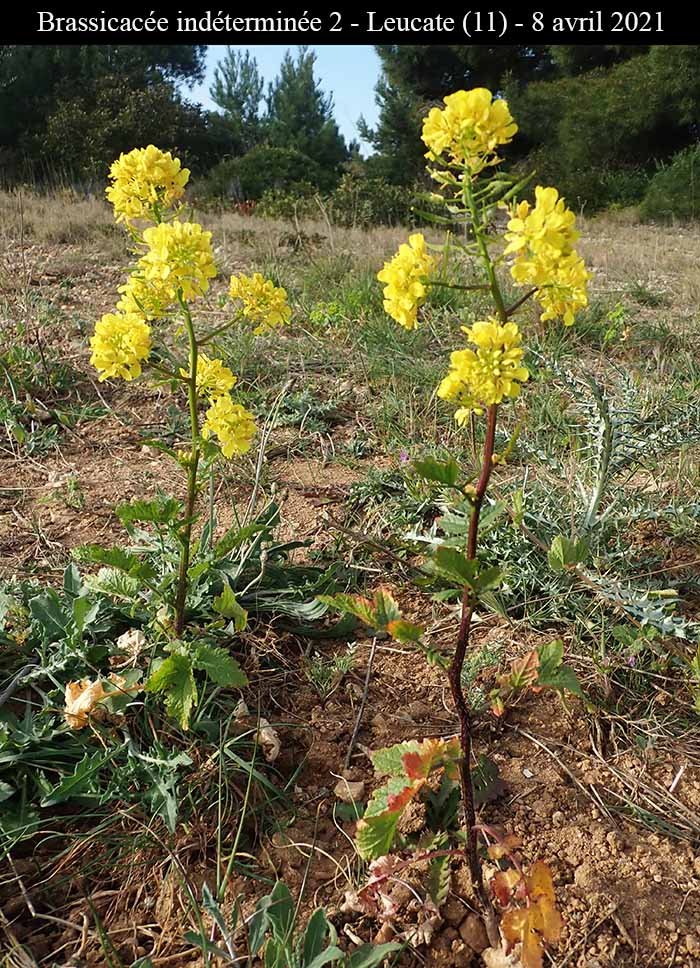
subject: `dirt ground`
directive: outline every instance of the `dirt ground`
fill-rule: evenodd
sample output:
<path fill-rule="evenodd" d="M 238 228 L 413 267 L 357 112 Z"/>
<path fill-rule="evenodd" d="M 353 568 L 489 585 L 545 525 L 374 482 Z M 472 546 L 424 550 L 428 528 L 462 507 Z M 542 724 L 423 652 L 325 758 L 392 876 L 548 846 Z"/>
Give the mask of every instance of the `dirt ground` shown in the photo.
<path fill-rule="evenodd" d="M 636 747 L 619 725 L 576 700 L 566 702 L 543 695 L 528 697 L 498 725 L 487 719 L 478 732 L 477 749 L 497 762 L 505 787 L 499 799 L 482 807 L 481 820 L 520 836 L 526 861 L 541 859 L 551 866 L 565 929 L 561 940 L 544 962 L 557 968 L 700 968 L 700 737 L 674 734 L 672 726 L 644 748 Z M 271 877 L 282 877 L 294 895 L 302 890 L 306 909 L 323 903 L 344 945 L 362 940 L 423 939 L 400 957 L 399 965 L 433 968 L 479 966 L 485 941 L 473 918 L 473 896 L 463 864 L 454 860 L 450 895 L 439 919 L 428 919 L 420 874 L 393 886 L 399 913 L 386 925 L 349 910 L 348 898 L 358 886 L 360 865 L 352 843 L 354 823 L 337 815 L 339 779 L 363 783 L 366 798 L 375 784 L 367 752 L 402 740 L 455 734 L 456 722 L 445 677 L 417 655 L 380 641 L 365 708 L 349 771 L 343 766 L 357 714 L 371 642 L 358 640 L 354 665 L 326 701 L 294 670 L 301 643 L 267 636 L 265 645 L 287 660 L 274 680 L 249 668 L 264 713 L 279 732 L 283 750 L 276 769 L 289 776 L 301 764 L 285 824 L 271 837 L 264 835 L 254 861 Z M 0 893 L 2 925 L 42 963 L 78 967 L 107 964 L 92 924 L 97 911 L 124 966 L 148 954 L 155 968 L 201 964 L 201 953 L 182 942 L 184 911 L 180 873 L 195 887 L 212 878 L 212 818 L 204 818 L 177 834 L 176 849 L 157 858 L 138 843 L 119 871 L 110 870 L 108 848 L 89 837 L 66 847 L 50 870 L 41 845 L 13 860 Z M 165 490 L 178 495 L 181 483 L 167 459 L 141 443 L 144 428 L 165 420 L 169 393 L 134 387 L 96 387 L 85 367 L 86 393 L 98 392 L 113 411 L 65 435 L 59 450 L 35 459 L 0 449 L 0 575 L 54 575 L 67 550 L 87 541 L 107 544 L 121 536 L 113 511 L 116 502 Z M 272 438 L 267 482 L 281 501 L 285 535 L 326 541 L 329 513 L 342 522 L 349 487 L 365 473 L 362 461 L 351 467 L 327 461 L 320 448 L 302 457 L 286 454 L 284 432 Z M 64 245 L 57 261 L 46 244 L 23 254 L 35 264 L 31 279 L 66 311 L 79 307 L 107 311 L 119 271 Z M 485 614 L 475 631 L 475 645 L 496 640 L 511 658 L 543 641 L 520 623 Z M 455 619 L 446 607 L 436 618 L 433 604 L 398 586 L 397 594 L 409 619 L 434 622 L 437 644 L 450 645 Z M 267 886 L 240 876 L 231 882 L 228 905 L 235 897 L 247 916 Z M 250 490 L 234 478 L 223 481 L 216 496 L 226 525 L 226 505 L 245 503 Z M 75 332 L 54 350 L 75 361 L 85 354 L 84 345 Z M 63 294 L 60 265 L 69 264 L 73 287 Z M 316 645 L 325 656 L 341 647 L 330 640 Z M 132 817 L 123 816 L 124 829 L 137 831 Z M 93 912 L 83 898 L 88 881 Z M 379 457 L 365 464 L 382 466 L 389 458 Z M 494 670 L 480 673 L 486 686 Z M 413 817 L 416 831 L 425 818 Z"/>

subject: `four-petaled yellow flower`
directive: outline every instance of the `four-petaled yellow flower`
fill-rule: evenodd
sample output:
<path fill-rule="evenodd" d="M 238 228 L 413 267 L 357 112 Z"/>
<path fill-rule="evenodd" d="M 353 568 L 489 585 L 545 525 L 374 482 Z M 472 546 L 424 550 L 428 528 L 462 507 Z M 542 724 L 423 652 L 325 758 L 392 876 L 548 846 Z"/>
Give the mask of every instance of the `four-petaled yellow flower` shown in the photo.
<path fill-rule="evenodd" d="M 220 359 L 213 359 L 200 352 L 197 359 L 196 385 L 198 394 L 214 399 L 228 393 L 237 382 L 237 378 L 229 368 L 224 365 Z M 180 373 L 185 378 L 189 377 L 189 371 L 181 368 Z"/>
<path fill-rule="evenodd" d="M 287 324 L 291 318 L 291 309 L 288 302 L 286 289 L 280 287 L 276 287 L 272 281 L 264 278 L 259 272 L 251 276 L 241 275 L 231 277 L 229 291 L 231 298 L 241 300 L 243 304 L 242 311 L 244 317 L 255 324 L 254 334 L 258 335 L 281 325 Z"/>
<path fill-rule="evenodd" d="M 180 160 L 150 144 L 147 148 L 135 149 L 119 157 L 110 167 L 111 184 L 106 190 L 106 196 L 113 205 L 117 222 L 129 222 L 136 219 L 158 219 L 162 211 L 171 208 L 182 196 L 190 174 L 189 170 L 181 167 Z"/>
<path fill-rule="evenodd" d="M 587 283 L 590 276 L 574 247 L 579 235 L 575 227 L 575 215 L 565 204 L 555 188 L 537 186 L 535 193 L 536 202 L 533 208 L 527 201 L 520 202 L 515 208 L 507 227 L 505 255 L 515 255 L 510 274 L 517 283 L 536 287 L 535 297 L 542 307 L 541 320 L 561 318 L 565 325 L 573 325 L 576 312 L 588 304 Z"/>
<path fill-rule="evenodd" d="M 417 311 L 424 301 L 427 294 L 426 284 L 436 265 L 435 259 L 428 254 L 424 236 L 420 233 L 415 233 L 409 237 L 408 243 L 403 243 L 394 257 L 386 262 L 376 278 L 384 284 L 384 308 L 388 315 L 405 328 L 412 331 L 417 325 Z"/>
<path fill-rule="evenodd" d="M 209 286 L 209 281 L 217 272 L 214 262 L 211 244 L 211 232 L 206 231 L 197 223 L 172 221 L 147 228 L 142 235 L 148 249 L 139 262 L 139 272 L 147 282 L 154 283 L 161 292 L 167 292 L 174 301 L 179 290 L 184 301 L 190 301 L 204 294 Z"/>
<path fill-rule="evenodd" d="M 163 318 L 171 307 L 173 302 L 173 297 L 170 286 L 157 279 L 146 280 L 143 276 L 136 272 L 131 275 L 125 284 L 117 289 L 121 296 L 116 305 L 117 309 L 125 313 L 133 313 L 141 316 L 146 320 L 150 320 Z"/>
<path fill-rule="evenodd" d="M 129 381 L 141 375 L 141 363 L 148 358 L 151 347 L 151 333 L 150 328 L 141 315 L 132 313 L 106 314 L 96 324 L 94 334 L 89 342 L 92 349 L 91 364 L 100 372 L 99 381 L 114 377 L 120 377 Z"/>
<path fill-rule="evenodd" d="M 518 395 L 521 383 L 528 379 L 528 370 L 521 365 L 523 354 L 521 333 L 513 321 L 502 325 L 495 317 L 485 321 L 476 322 L 471 328 L 462 328 L 477 349 L 468 348 L 452 352 L 450 360 L 450 370 L 439 386 L 437 392 L 439 397 L 457 403 L 459 407 L 454 416 L 461 426 L 472 412 L 481 413 L 483 408 L 501 403 L 505 397 L 513 398 Z"/>
<path fill-rule="evenodd" d="M 512 118 L 506 100 L 494 98 L 490 91 L 484 88 L 476 88 L 468 91 L 461 90 L 444 97 L 445 109 L 433 108 L 423 120 L 422 139 L 429 149 L 425 156 L 431 161 L 436 161 L 451 167 L 467 167 L 471 176 L 479 173 L 484 167 L 498 163 L 497 149 L 510 141 L 518 129 Z"/>
<path fill-rule="evenodd" d="M 217 437 L 221 451 L 225 457 L 229 459 L 236 455 L 243 454 L 249 450 L 256 428 L 252 414 L 241 405 L 233 402 L 230 395 L 226 394 L 213 400 L 205 415 L 205 421 L 201 430 L 202 435 L 206 440 L 213 436 Z"/>

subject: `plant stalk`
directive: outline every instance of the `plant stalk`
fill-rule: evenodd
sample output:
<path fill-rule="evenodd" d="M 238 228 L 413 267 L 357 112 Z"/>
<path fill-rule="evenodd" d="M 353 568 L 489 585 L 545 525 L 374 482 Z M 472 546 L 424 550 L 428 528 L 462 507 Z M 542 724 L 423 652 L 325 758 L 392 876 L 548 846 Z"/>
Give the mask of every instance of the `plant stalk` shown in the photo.
<path fill-rule="evenodd" d="M 199 427 L 197 381 L 198 347 L 190 310 L 179 292 L 178 297 L 182 312 L 189 343 L 190 365 L 187 381 L 191 435 L 191 450 L 187 470 L 187 494 L 185 508 L 185 520 L 180 538 L 181 547 L 175 605 L 175 633 L 179 638 L 184 630 L 186 602 L 188 586 L 188 572 L 190 561 L 191 539 L 197 493 L 200 431 Z"/>

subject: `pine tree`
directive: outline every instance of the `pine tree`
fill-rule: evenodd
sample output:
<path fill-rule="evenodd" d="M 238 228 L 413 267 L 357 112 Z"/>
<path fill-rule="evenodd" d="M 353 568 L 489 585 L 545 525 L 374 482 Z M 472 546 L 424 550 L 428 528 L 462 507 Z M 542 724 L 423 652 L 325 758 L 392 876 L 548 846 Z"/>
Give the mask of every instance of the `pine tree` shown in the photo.
<path fill-rule="evenodd" d="M 324 173 L 324 189 L 332 187 L 339 177 L 340 167 L 348 158 L 348 150 L 333 116 L 333 97 L 323 92 L 314 74 L 315 54 L 306 47 L 299 46 L 296 60 L 288 50 L 281 64 L 279 75 L 269 86 L 267 98 L 266 136 L 270 144 L 276 147 L 295 149 L 315 161 Z"/>
<path fill-rule="evenodd" d="M 221 111 L 226 124 L 230 128 L 237 155 L 244 153 L 262 141 L 264 127 L 261 111 L 264 88 L 264 81 L 259 71 L 257 61 L 248 50 L 241 52 L 229 46 L 223 59 L 217 66 L 210 92 L 211 98 Z"/>

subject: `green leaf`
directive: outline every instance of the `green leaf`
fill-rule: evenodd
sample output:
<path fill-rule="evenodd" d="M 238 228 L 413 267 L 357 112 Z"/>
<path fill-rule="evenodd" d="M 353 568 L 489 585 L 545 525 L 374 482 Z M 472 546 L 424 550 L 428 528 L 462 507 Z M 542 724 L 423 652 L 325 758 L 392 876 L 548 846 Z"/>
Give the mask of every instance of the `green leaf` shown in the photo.
<path fill-rule="evenodd" d="M 123 525 L 128 526 L 136 522 L 172 525 L 176 522 L 182 510 L 181 502 L 173 498 L 158 498 L 151 500 L 137 500 L 117 506 L 115 512 Z"/>
<path fill-rule="evenodd" d="M 440 908 L 447 898 L 449 891 L 451 877 L 450 856 L 434 857 L 430 862 L 428 878 L 428 892 L 431 899 L 438 909 Z"/>
<path fill-rule="evenodd" d="M 401 620 L 401 614 L 397 604 L 391 593 L 381 588 L 374 592 L 373 600 L 361 596 L 348 594 L 324 595 L 316 596 L 318 601 L 343 613 L 352 614 L 358 618 L 365 624 L 378 631 L 385 631 L 391 623 Z"/>
<path fill-rule="evenodd" d="M 392 942 L 376 945 L 370 944 L 364 944 L 355 950 L 348 959 L 345 968 L 375 968 L 383 962 L 390 953 L 400 950 L 401 945 Z"/>
<path fill-rule="evenodd" d="M 52 642 L 65 637 L 70 619 L 64 610 L 56 593 L 52 588 L 29 600 L 29 606 L 32 617 L 38 622 L 42 629 L 48 642 Z"/>
<path fill-rule="evenodd" d="M 267 916 L 274 938 L 279 941 L 286 942 L 291 934 L 294 923 L 295 905 L 291 894 L 287 886 L 282 881 L 278 881 L 269 895 L 262 901 L 268 901 L 267 910 Z"/>
<path fill-rule="evenodd" d="M 323 908 L 317 908 L 310 917 L 304 934 L 302 951 L 303 953 L 303 965 L 305 966 L 323 952 L 324 946 L 329 935 L 330 931 L 330 924 Z"/>
<path fill-rule="evenodd" d="M 76 628 L 81 632 L 95 620 L 99 611 L 99 602 L 92 603 L 88 597 L 79 597 L 74 599 L 72 609 L 72 617 Z"/>
<path fill-rule="evenodd" d="M 454 459 L 450 458 L 446 461 L 439 461 L 432 457 L 426 457 L 413 461 L 413 467 L 420 476 L 427 480 L 442 484 L 442 485 L 455 487 L 460 477 L 461 471 L 459 464 Z"/>
<path fill-rule="evenodd" d="M 121 571 L 133 577 L 148 580 L 152 579 L 155 575 L 155 570 L 149 563 L 143 561 L 135 555 L 119 547 L 105 548 L 96 544 L 89 544 L 78 547 L 73 553 L 81 561 L 90 562 L 104 565 Z"/>
<path fill-rule="evenodd" d="M 109 597 L 115 598 L 130 602 L 134 602 L 138 597 L 141 586 L 139 580 L 113 568 L 101 568 L 96 575 L 85 579 L 88 587 Z"/>
<path fill-rule="evenodd" d="M 86 754 L 75 766 L 73 773 L 65 777 L 47 794 L 43 798 L 41 802 L 42 807 L 52 806 L 76 798 L 90 796 L 94 799 L 98 798 L 101 792 L 97 780 L 97 775 L 101 767 L 114 756 L 115 750 L 108 754 L 97 752 L 91 755 Z"/>
<path fill-rule="evenodd" d="M 197 644 L 192 651 L 192 663 L 195 668 L 204 672 L 216 685 L 229 687 L 242 688 L 248 684 L 248 680 L 237 661 L 223 648 L 201 644 Z"/>
<path fill-rule="evenodd" d="M 537 685 L 555 689 L 560 692 L 567 691 L 583 699 L 584 693 L 574 670 L 570 667 L 563 664 L 563 657 L 564 647 L 561 640 L 555 640 L 538 648 L 539 663 Z"/>
<path fill-rule="evenodd" d="M 405 644 L 417 644 L 421 642 L 423 631 L 421 627 L 403 619 L 398 619 L 388 623 L 387 630 L 391 637 L 400 643 Z"/>
<path fill-rule="evenodd" d="M 80 574 L 75 564 L 72 561 L 65 569 L 63 577 L 63 588 L 66 595 L 73 597 L 77 597 L 80 593 L 82 585 Z"/>
<path fill-rule="evenodd" d="M 393 844 L 400 815 L 400 811 L 390 812 L 386 811 L 375 816 L 369 817 L 365 816 L 357 825 L 356 843 L 359 854 L 365 859 L 375 859 L 389 853 Z"/>
<path fill-rule="evenodd" d="M 244 631 L 247 625 L 248 615 L 247 611 L 241 607 L 232 588 L 228 582 L 224 582 L 222 593 L 213 599 L 213 607 L 217 613 L 229 619 L 233 620 L 234 630 L 238 632 Z"/>
<path fill-rule="evenodd" d="M 588 556 L 588 543 L 583 539 L 572 540 L 562 536 L 557 536 L 552 541 L 548 556 L 548 562 L 554 572 L 560 573 L 571 567 L 584 562 Z"/>
<path fill-rule="evenodd" d="M 402 742 L 385 748 L 379 749 L 371 752 L 370 757 L 377 776 L 386 776 L 401 777 L 405 776 L 405 768 L 403 762 L 403 756 L 407 753 L 415 753 L 420 751 L 420 743 L 416 740 Z"/>
<path fill-rule="evenodd" d="M 441 578 L 462 587 L 468 587 L 476 593 L 495 587 L 500 583 L 502 575 L 498 567 L 481 568 L 477 560 L 469 559 L 455 548 L 445 545 L 440 545 L 434 550 L 432 559 L 427 563 L 427 570 Z"/>
<path fill-rule="evenodd" d="M 182 729 L 188 729 L 191 711 L 193 706 L 197 699 L 197 691 L 190 657 L 183 653 L 173 653 L 161 662 L 151 674 L 145 686 L 147 691 L 164 695 L 166 708 L 169 714 L 178 721 Z"/>

